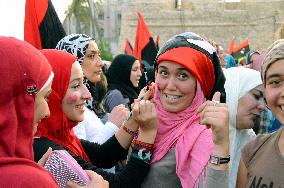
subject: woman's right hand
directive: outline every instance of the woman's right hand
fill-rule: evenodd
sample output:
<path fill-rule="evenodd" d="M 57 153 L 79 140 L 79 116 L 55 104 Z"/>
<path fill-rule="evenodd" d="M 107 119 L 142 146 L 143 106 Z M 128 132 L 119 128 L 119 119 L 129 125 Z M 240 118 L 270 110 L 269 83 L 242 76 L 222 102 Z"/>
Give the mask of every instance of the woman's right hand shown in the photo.
<path fill-rule="evenodd" d="M 129 112 L 128 108 L 126 108 L 122 103 L 121 105 L 115 106 L 109 115 L 108 120 L 108 121 L 113 123 L 114 124 L 118 127 L 121 127 L 125 121 L 127 119 L 130 112 Z"/>
<path fill-rule="evenodd" d="M 67 183 L 67 187 L 70 188 L 109 188 L 109 184 L 105 179 L 104 181 L 103 177 L 94 172 L 89 170 L 85 170 L 86 174 L 87 173 L 91 180 L 90 184 L 86 186 L 81 186 L 71 181 L 68 181 Z"/>
<path fill-rule="evenodd" d="M 139 130 L 140 130 L 138 138 L 139 139 L 142 141 L 149 143 L 153 143 L 154 142 L 157 131 L 157 115 L 154 103 L 148 100 L 142 100 L 138 102 L 135 102 L 132 110 L 133 118 L 137 123 L 139 126 Z"/>

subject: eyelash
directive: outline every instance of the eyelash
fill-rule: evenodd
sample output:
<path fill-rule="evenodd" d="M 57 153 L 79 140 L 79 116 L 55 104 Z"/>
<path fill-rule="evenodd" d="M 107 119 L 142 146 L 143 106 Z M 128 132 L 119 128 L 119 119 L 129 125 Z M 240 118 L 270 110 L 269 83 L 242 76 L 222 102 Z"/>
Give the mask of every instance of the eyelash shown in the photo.
<path fill-rule="evenodd" d="M 178 77 L 176 77 L 180 80 L 186 80 L 188 77 L 189 76 L 185 73 L 179 73 Z M 162 77 L 166 78 L 168 76 L 168 72 L 163 70 L 159 71 L 159 73 Z"/>
<path fill-rule="evenodd" d="M 71 87 L 74 89 L 76 89 L 80 87 L 82 85 L 78 84 Z"/>
<path fill-rule="evenodd" d="M 280 85 L 281 84 L 281 80 L 272 80 L 268 82 L 268 85 L 272 85 L 272 87 L 276 87 Z"/>

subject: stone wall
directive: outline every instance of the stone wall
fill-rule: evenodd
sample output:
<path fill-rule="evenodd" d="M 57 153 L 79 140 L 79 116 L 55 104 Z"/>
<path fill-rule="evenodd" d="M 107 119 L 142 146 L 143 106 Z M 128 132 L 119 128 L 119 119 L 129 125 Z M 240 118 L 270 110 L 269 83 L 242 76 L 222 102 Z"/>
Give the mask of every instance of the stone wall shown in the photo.
<path fill-rule="evenodd" d="M 130 0 L 128 4 L 122 12 L 121 27 L 117 52 L 115 53 L 122 53 L 124 49 L 125 38 L 129 38 L 130 42 L 134 45 L 137 21 L 137 11 L 141 12 L 154 38 L 158 35 L 160 36 L 160 46 L 172 36 L 185 31 L 191 31 L 203 36 L 210 38 L 223 45 L 224 49 L 227 49 L 231 39 L 235 39 L 235 43 L 238 44 L 244 40 L 248 39 L 252 48 L 255 48 L 263 50 L 273 42 L 275 38 L 275 33 L 280 26 L 284 16 L 284 0 L 243 0 L 237 3 L 229 3 L 222 0 L 182 0 L 182 5 L 180 10 L 175 9 L 175 0 L 156 0 L 152 1 L 146 0 Z"/>

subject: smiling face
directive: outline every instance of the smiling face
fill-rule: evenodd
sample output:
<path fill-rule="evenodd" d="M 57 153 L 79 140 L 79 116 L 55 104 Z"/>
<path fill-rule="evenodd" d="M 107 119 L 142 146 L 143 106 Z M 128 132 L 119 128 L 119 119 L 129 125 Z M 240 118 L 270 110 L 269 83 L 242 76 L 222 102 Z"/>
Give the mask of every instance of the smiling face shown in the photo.
<path fill-rule="evenodd" d="M 51 94 L 52 90 L 51 87 L 52 83 L 50 82 L 45 88 L 36 94 L 35 99 L 35 108 L 34 121 L 34 125 L 33 134 L 35 134 L 37 130 L 38 124 L 41 120 L 50 116 L 50 113 L 48 103 L 48 99 Z"/>
<path fill-rule="evenodd" d="M 136 60 L 132 66 L 131 71 L 130 80 L 134 87 L 138 87 L 139 85 L 139 81 L 142 75 L 141 71 L 140 66 L 139 60 Z"/>
<path fill-rule="evenodd" d="M 259 124 L 260 122 L 260 117 L 261 113 L 264 109 L 263 93 L 263 89 L 262 86 L 257 86 L 239 99 L 237 113 L 236 119 L 237 123 L 237 128 L 240 129 L 249 129 Z"/>
<path fill-rule="evenodd" d="M 267 104 L 270 109 L 276 117 L 281 123 L 282 124 L 284 124 L 284 68 L 283 63 L 284 65 L 284 58 L 273 63 L 268 69 L 266 73 L 265 84 L 266 82 L 265 88 L 264 88 Z"/>
<path fill-rule="evenodd" d="M 84 117 L 85 106 L 86 100 L 88 100 L 91 96 L 91 94 L 83 83 L 83 73 L 80 65 L 77 61 L 72 64 L 72 66 L 70 80 L 68 88 L 64 97 L 62 101 L 62 109 L 63 111 L 67 116 L 69 120 L 77 122 L 83 121 Z"/>
<path fill-rule="evenodd" d="M 163 61 L 158 65 L 158 69 L 156 73 L 156 83 L 158 87 L 158 93 L 163 107 L 166 111 L 171 112 L 179 112 L 185 110 L 189 106 L 190 106 L 195 96 L 196 86 L 196 80 L 193 76 L 187 69 L 182 66 L 178 64 L 167 61 Z"/>
<path fill-rule="evenodd" d="M 86 51 L 82 65 L 83 72 L 87 79 L 93 83 L 96 83 L 100 81 L 102 72 L 103 63 L 100 57 L 100 52 L 98 47 L 96 43 L 92 40 L 89 41 L 88 47 Z"/>

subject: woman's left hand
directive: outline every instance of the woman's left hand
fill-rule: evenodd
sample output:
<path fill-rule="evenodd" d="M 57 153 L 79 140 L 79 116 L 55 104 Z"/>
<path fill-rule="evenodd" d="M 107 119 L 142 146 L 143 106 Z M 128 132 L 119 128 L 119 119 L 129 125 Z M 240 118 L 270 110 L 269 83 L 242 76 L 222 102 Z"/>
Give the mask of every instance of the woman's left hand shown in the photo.
<path fill-rule="evenodd" d="M 52 148 L 50 146 L 46 152 L 38 162 L 39 165 L 43 167 L 45 164 L 48 158 L 52 152 Z"/>
<path fill-rule="evenodd" d="M 212 101 L 207 101 L 202 104 L 197 110 L 197 112 L 200 116 L 200 124 L 208 126 L 206 127 L 212 129 L 213 137 L 213 141 L 216 147 L 217 146 L 226 146 L 227 148 L 229 141 L 229 113 L 228 106 L 224 103 L 220 103 L 220 92 L 216 92 L 213 97 Z"/>

